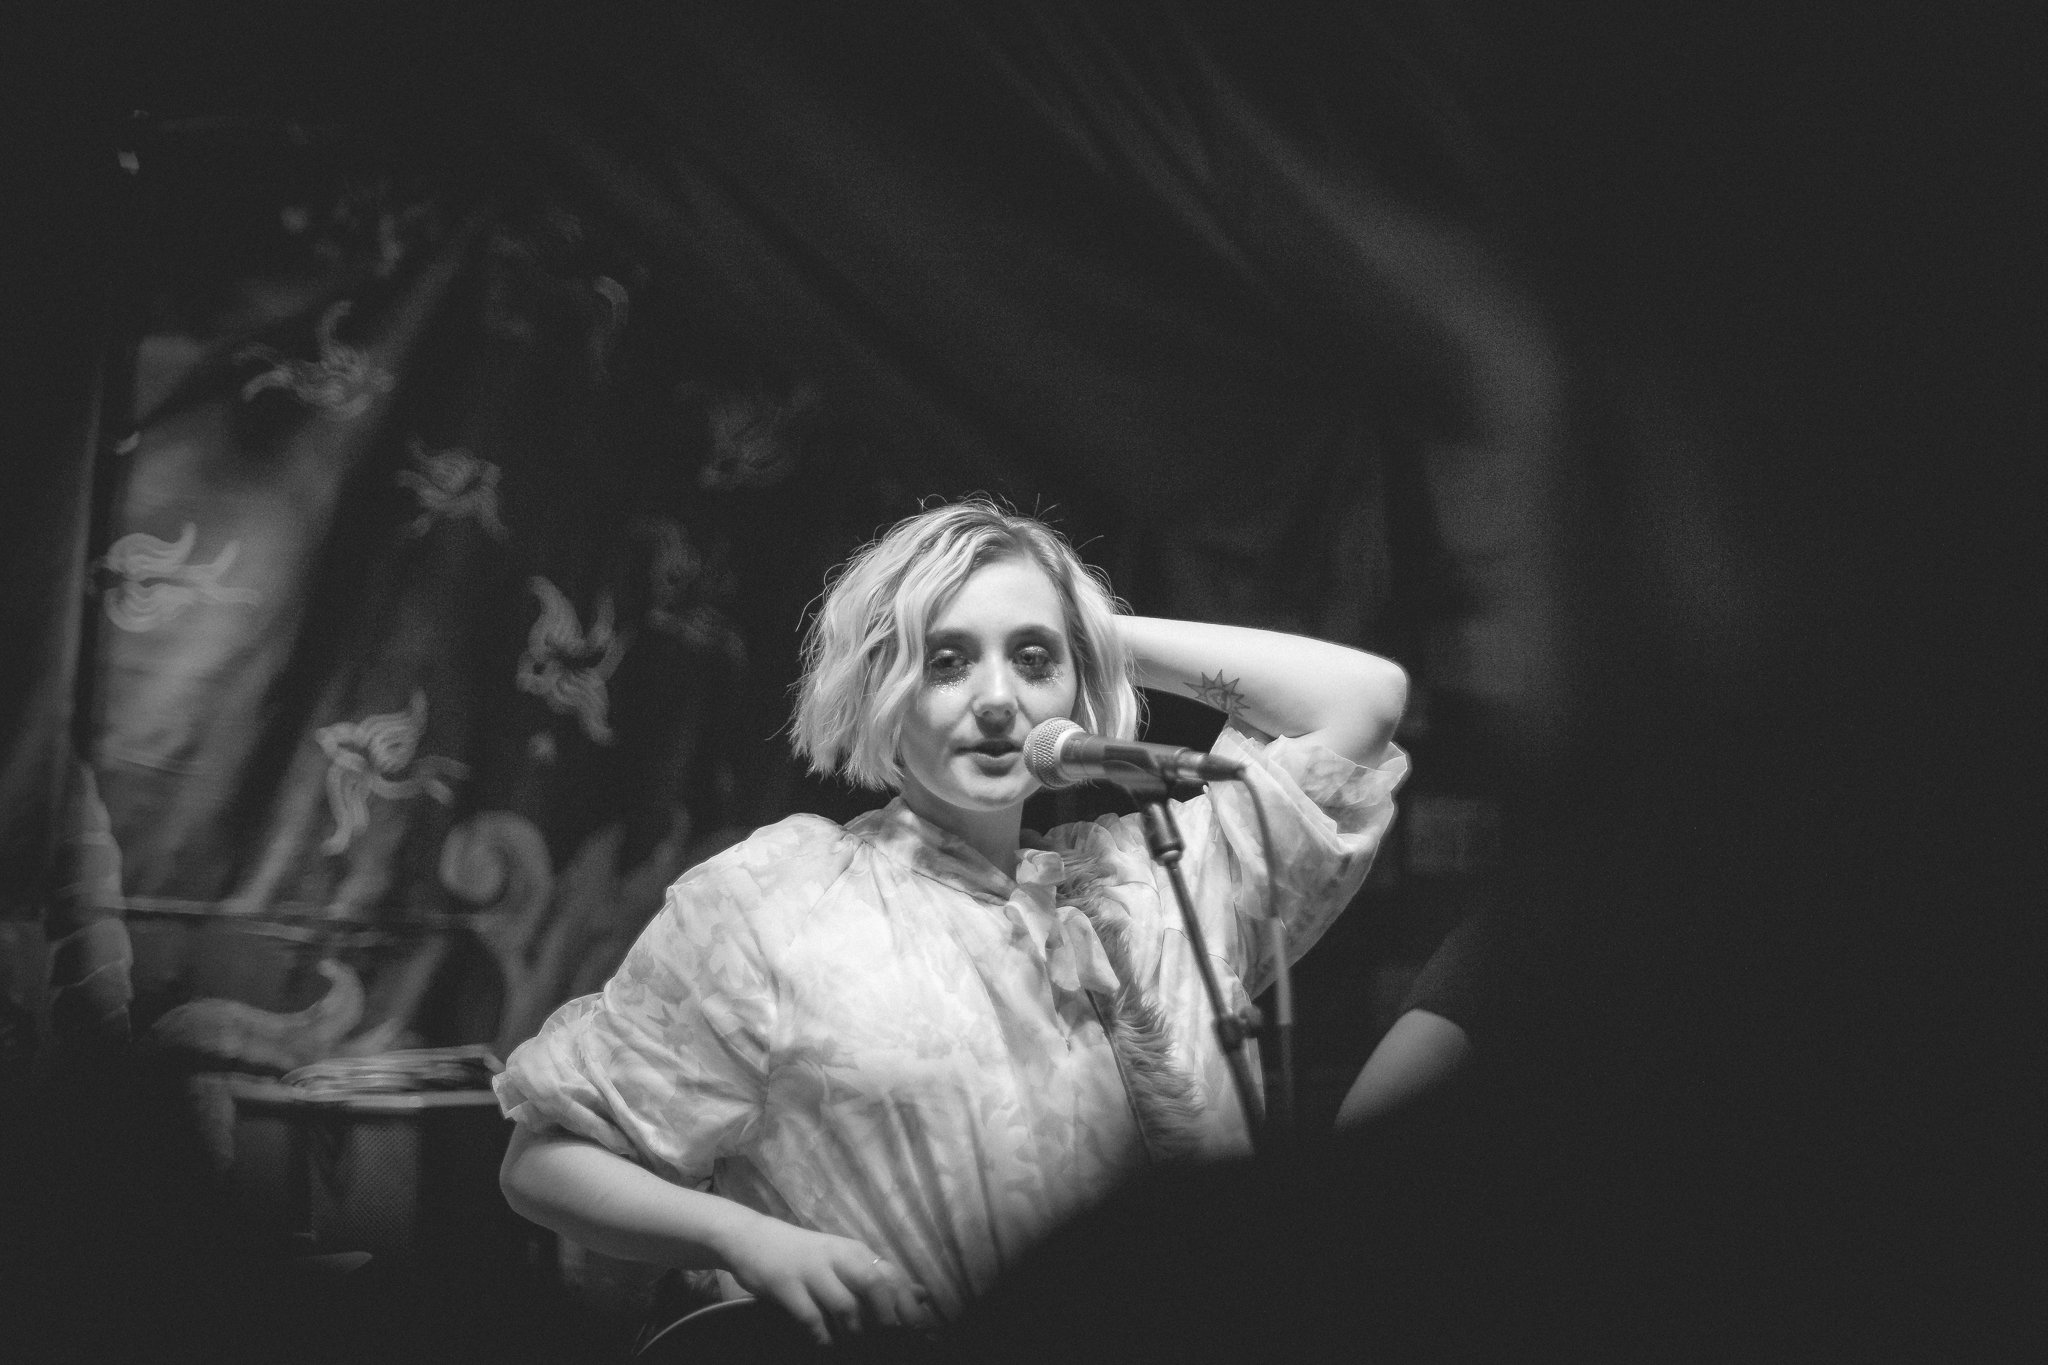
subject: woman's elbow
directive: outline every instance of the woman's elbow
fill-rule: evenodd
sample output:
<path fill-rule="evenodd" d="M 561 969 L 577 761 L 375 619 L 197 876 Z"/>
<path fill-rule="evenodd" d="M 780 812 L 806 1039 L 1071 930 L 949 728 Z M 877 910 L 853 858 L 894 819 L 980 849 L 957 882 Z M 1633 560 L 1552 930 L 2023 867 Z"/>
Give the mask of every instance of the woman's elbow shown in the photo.
<path fill-rule="evenodd" d="M 1375 728 L 1384 730 L 1386 736 L 1390 738 L 1404 715 L 1409 695 L 1409 677 L 1401 666 L 1389 660 L 1375 656 L 1368 656 L 1370 661 L 1361 688 L 1364 704 Z"/>
<path fill-rule="evenodd" d="M 1374 655 L 1360 654 L 1355 669 L 1345 682 L 1352 722 L 1348 756 L 1364 764 L 1375 765 L 1384 757 L 1406 709 L 1409 685 L 1407 673 L 1396 663 Z"/>
<path fill-rule="evenodd" d="M 530 1219 L 530 1158 L 534 1140 L 532 1132 L 522 1125 L 515 1123 L 499 1170 L 498 1181 L 501 1193 L 514 1212 Z"/>

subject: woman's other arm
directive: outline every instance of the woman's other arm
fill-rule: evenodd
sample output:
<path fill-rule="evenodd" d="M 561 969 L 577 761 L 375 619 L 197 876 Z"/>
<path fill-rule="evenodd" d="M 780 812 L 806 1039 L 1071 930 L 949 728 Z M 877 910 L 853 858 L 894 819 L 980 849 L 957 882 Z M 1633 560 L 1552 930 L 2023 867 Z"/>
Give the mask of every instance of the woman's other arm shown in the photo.
<path fill-rule="evenodd" d="M 934 1320 L 919 1288 L 901 1271 L 861 1242 L 799 1228 L 712 1194 L 675 1185 L 595 1143 L 561 1133 L 538 1134 L 520 1124 L 514 1130 L 500 1173 L 500 1185 L 513 1211 L 576 1242 L 614 1257 L 685 1269 L 725 1268 L 750 1293 L 773 1300 L 800 1321 L 820 1343 L 852 1336 L 867 1326 L 929 1327 Z"/>
<path fill-rule="evenodd" d="M 1140 685 L 1193 697 L 1269 735 L 1307 738 L 1361 764 L 1376 765 L 1384 757 L 1407 702 L 1407 677 L 1397 664 L 1366 652 L 1302 636 L 1251 628 L 1127 615 L 1116 619 L 1138 662 Z"/>

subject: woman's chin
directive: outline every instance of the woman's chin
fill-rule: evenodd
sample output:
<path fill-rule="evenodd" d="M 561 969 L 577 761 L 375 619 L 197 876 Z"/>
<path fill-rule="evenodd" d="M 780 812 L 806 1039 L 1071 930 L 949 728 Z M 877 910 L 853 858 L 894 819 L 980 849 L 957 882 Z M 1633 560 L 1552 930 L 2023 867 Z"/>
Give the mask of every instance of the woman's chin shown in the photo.
<path fill-rule="evenodd" d="M 1022 803 L 1037 789 L 1037 782 L 1021 771 L 1014 774 L 992 775 L 975 772 L 953 774 L 954 780 L 946 784 L 946 790 L 934 793 L 947 803 L 967 809 L 986 812 L 1003 810 Z"/>
<path fill-rule="evenodd" d="M 1038 786 L 1022 763 L 1021 756 L 1014 752 L 994 761 L 974 753 L 964 756 L 951 767 L 948 796 L 956 802 L 984 809 L 1000 809 L 1024 800 Z"/>
<path fill-rule="evenodd" d="M 930 774 L 931 780 L 921 779 L 913 768 L 905 773 L 904 793 L 911 798 L 913 807 L 935 815 L 948 809 L 976 815 L 987 815 L 1019 807 L 1041 787 L 1018 760 L 998 765 L 971 756 L 946 764 Z"/>
<path fill-rule="evenodd" d="M 970 809 L 988 812 L 1000 811 L 1023 803 L 1036 789 L 1035 783 L 1026 780 L 965 785 L 949 795 L 952 803 Z"/>

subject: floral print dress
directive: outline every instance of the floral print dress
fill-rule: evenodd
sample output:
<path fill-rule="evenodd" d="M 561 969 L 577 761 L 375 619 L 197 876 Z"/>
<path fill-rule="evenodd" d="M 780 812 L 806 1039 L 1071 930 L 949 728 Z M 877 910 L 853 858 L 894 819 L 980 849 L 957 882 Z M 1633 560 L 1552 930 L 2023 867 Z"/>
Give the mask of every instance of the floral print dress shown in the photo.
<path fill-rule="evenodd" d="M 1146 1149 L 1104 1023 L 1103 999 L 1117 984 L 1090 920 L 1055 895 L 1068 859 L 1095 857 L 1106 913 L 1123 915 L 1132 966 L 1169 1020 L 1174 1055 L 1203 1091 L 1200 1150 L 1221 1157 L 1249 1145 L 1199 973 L 1165 873 L 1151 861 L 1135 814 L 1027 833 L 1015 867 L 1002 870 L 898 801 L 840 826 L 818 816 L 791 816 L 685 873 L 603 991 L 568 1002 L 511 1055 L 495 1086 L 506 1115 L 537 1130 L 567 1129 L 677 1182 L 706 1189 L 799 1225 L 861 1240 L 905 1269 L 953 1316 L 1046 1232 L 1104 1196 L 1146 1161 Z M 1409 760 L 1393 746 L 1378 767 L 1360 767 L 1320 746 L 1230 726 L 1215 751 L 1245 761 L 1248 775 L 1174 807 L 1186 847 L 1182 865 L 1226 999 L 1241 1006 L 1275 975 L 1256 921 L 1270 912 L 1286 920 L 1291 957 L 1311 946 L 1359 889 L 1391 820 Z M 1263 804 L 1274 847 L 1269 865 L 1252 800 Z"/>

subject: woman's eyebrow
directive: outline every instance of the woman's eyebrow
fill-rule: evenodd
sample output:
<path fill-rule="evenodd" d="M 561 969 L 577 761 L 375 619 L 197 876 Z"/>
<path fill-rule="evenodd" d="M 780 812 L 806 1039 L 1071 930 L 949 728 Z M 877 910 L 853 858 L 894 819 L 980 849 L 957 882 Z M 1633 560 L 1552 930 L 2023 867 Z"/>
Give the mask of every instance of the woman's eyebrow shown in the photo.
<path fill-rule="evenodd" d="M 1065 631 L 1059 626 L 1034 622 L 1012 627 L 1002 639 L 1008 644 L 1027 642 L 1065 643 Z M 954 648 L 971 647 L 977 644 L 980 638 L 976 631 L 961 627 L 937 627 L 926 631 L 926 648 Z"/>

